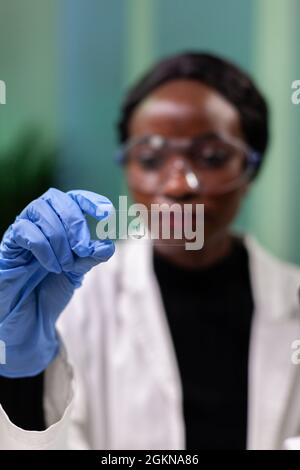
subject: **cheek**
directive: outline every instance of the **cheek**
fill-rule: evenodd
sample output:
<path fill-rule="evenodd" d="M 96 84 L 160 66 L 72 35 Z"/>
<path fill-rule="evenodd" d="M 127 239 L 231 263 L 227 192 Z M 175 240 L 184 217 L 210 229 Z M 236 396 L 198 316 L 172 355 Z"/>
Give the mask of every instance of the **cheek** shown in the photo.
<path fill-rule="evenodd" d="M 131 195 L 134 202 L 135 203 L 143 204 L 144 205 L 149 209 L 154 200 L 152 195 L 145 194 L 129 188 L 130 190 Z"/>
<path fill-rule="evenodd" d="M 125 175 L 127 183 L 128 188 L 131 196 L 134 203 L 144 204 L 148 209 L 150 208 L 151 204 L 155 202 L 155 194 L 147 193 L 142 192 L 135 189 L 134 185 L 132 183 L 137 176 L 137 173 L 134 167 L 127 167 L 126 170 Z"/>
<path fill-rule="evenodd" d="M 154 199 L 153 195 L 145 193 L 138 191 L 130 184 L 129 171 L 127 171 L 126 174 L 127 185 L 132 199 L 134 203 L 144 204 L 148 209 L 149 209 L 151 205 L 154 201 Z M 132 173 L 130 176 L 133 177 Z"/>

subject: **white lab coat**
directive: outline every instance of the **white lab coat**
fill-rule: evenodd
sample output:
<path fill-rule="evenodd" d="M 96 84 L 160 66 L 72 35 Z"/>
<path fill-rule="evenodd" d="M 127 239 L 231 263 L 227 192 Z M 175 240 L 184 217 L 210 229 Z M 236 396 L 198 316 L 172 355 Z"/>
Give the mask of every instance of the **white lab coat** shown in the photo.
<path fill-rule="evenodd" d="M 143 240 L 131 241 L 121 243 L 110 261 L 95 268 L 89 273 L 60 318 L 58 328 L 65 347 L 46 371 L 44 403 L 48 429 L 42 432 L 25 431 L 13 425 L 0 408 L 0 449 L 17 449 L 184 449 L 184 423 L 182 405 L 182 392 L 177 363 L 159 289 L 153 272 L 151 245 Z M 300 448 L 300 407 L 300 366 L 292 363 L 292 343 L 300 337 L 300 314 L 298 291 L 300 284 L 300 270 L 271 256 L 251 237 L 245 236 L 245 242 L 249 253 L 250 273 L 255 306 L 250 343 L 249 376 L 248 449 Z M 222 366 L 222 350 L 215 366 L 215 374 Z"/>

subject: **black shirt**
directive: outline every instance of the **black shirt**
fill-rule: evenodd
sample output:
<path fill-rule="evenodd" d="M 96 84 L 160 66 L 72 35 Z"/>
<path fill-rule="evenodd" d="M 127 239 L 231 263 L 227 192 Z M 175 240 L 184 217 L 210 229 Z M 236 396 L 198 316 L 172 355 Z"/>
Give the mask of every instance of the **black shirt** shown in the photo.
<path fill-rule="evenodd" d="M 12 422 L 23 429 L 30 430 L 40 431 L 45 429 L 45 423 L 43 405 L 44 373 L 42 373 L 34 377 L 12 379 L 3 377 L 0 376 L 0 403 Z"/>
<path fill-rule="evenodd" d="M 253 302 L 249 274 L 247 251 L 240 240 L 235 239 L 231 253 L 209 268 L 188 270 L 175 266 L 160 256 L 154 254 L 154 268 L 160 287 L 181 375 L 183 394 L 183 405 L 186 429 L 186 449 L 246 449 L 248 350 Z"/>

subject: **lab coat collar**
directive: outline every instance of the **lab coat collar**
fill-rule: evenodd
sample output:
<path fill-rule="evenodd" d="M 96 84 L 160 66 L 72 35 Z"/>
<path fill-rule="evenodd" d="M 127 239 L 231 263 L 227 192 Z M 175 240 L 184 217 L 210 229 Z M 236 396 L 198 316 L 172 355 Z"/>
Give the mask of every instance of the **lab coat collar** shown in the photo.
<path fill-rule="evenodd" d="M 286 299 L 283 294 L 281 274 L 283 263 L 273 256 L 262 247 L 253 236 L 247 234 L 240 235 L 248 251 L 250 276 L 251 284 L 256 305 L 259 309 L 259 313 L 271 321 L 283 320 L 288 315 L 298 313 L 298 301 L 297 290 L 292 298 Z M 123 261 L 124 265 L 122 283 L 126 290 L 136 294 L 144 294 L 154 282 L 150 282 L 154 276 L 153 263 L 153 245 L 151 240 L 139 239 L 141 240 L 130 240 L 124 243 L 124 256 Z M 297 268 L 291 267 L 295 272 Z M 286 282 L 284 278 L 282 282 Z"/>
<path fill-rule="evenodd" d="M 127 304 L 118 312 L 122 316 L 123 324 L 127 322 L 128 330 L 134 335 L 147 362 L 145 366 L 156 384 L 157 393 L 161 393 L 161 398 L 165 404 L 164 408 L 161 412 L 161 418 L 163 422 L 164 436 L 168 436 L 169 443 L 167 449 L 185 449 L 184 419 L 182 405 L 182 391 L 179 371 L 174 348 L 158 284 L 154 275 L 152 255 L 153 251 L 151 242 L 143 240 L 131 240 L 123 244 L 124 257 L 122 258 L 123 268 L 119 287 L 126 293 Z M 149 422 L 149 433 L 160 431 L 150 429 Z"/>

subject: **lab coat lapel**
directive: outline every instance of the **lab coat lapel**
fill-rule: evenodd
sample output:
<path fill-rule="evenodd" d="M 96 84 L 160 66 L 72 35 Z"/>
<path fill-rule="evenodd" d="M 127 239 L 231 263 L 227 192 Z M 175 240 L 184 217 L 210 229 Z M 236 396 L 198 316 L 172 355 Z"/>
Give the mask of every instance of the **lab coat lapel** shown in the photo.
<path fill-rule="evenodd" d="M 289 398 L 293 385 L 297 368 L 291 363 L 291 344 L 299 334 L 298 323 L 298 318 L 293 318 L 290 312 L 298 310 L 296 304 L 297 300 L 295 290 L 295 299 L 290 299 L 282 284 L 280 264 L 271 257 L 250 237 L 245 238 L 249 254 L 250 273 L 255 306 L 250 343 L 249 368 L 248 409 L 248 449 L 269 449 L 278 448 L 282 446 L 284 420 L 288 414 Z M 296 302 L 293 310 L 292 302 Z"/>
<path fill-rule="evenodd" d="M 167 439 L 172 449 L 183 449 L 185 445 L 184 440 L 184 422 L 182 404 L 182 394 L 180 377 L 175 352 L 158 285 L 153 271 L 152 252 L 152 243 L 145 240 L 127 242 L 123 271 L 124 275 L 122 281 L 128 301 L 126 306 L 123 310 L 123 320 L 130 323 L 129 329 L 145 354 L 147 361 L 148 374 L 152 376 L 153 384 L 164 399 L 165 407 L 161 410 L 162 426 L 168 435 Z"/>

